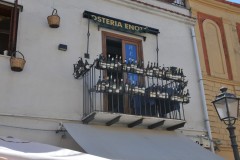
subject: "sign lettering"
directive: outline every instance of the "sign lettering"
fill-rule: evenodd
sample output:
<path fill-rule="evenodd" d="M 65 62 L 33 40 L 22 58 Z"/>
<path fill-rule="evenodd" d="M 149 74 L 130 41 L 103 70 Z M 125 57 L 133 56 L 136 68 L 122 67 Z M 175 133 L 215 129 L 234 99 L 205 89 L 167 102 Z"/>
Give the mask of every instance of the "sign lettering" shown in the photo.
<path fill-rule="evenodd" d="M 157 35 L 160 32 L 158 31 L 160 30 L 149 27 L 133 23 L 129 22 L 114 18 L 106 16 L 91 12 L 86 11 L 85 10 L 83 14 L 84 18 L 86 18 L 91 19 L 99 25 L 104 27 L 113 29 L 121 31 L 129 32 L 134 33 L 148 33 Z"/>
<path fill-rule="evenodd" d="M 106 18 L 104 17 L 93 15 L 91 15 L 92 19 L 96 22 L 101 24 L 108 25 L 112 27 L 116 27 L 121 28 L 126 30 L 130 30 L 134 32 L 136 31 L 139 32 L 145 32 L 143 31 L 147 29 L 148 28 L 144 28 L 140 26 L 127 23 L 126 23 L 119 21 L 111 19 Z"/>

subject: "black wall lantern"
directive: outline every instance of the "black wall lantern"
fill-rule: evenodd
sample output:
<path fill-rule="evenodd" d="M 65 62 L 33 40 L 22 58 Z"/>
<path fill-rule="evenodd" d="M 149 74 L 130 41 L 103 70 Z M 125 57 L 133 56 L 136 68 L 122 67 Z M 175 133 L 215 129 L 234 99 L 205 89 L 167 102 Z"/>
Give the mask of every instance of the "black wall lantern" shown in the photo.
<path fill-rule="evenodd" d="M 234 126 L 233 126 L 238 118 L 239 114 L 239 104 L 240 98 L 237 98 L 236 95 L 229 93 L 227 93 L 227 89 L 228 88 L 224 87 L 220 89 L 221 93 L 217 96 L 216 95 L 216 99 L 212 102 L 216 110 L 221 121 L 222 121 L 228 126 L 227 128 L 229 132 L 232 146 L 233 151 L 235 159 L 236 160 L 240 160 L 239 155 L 237 142 L 236 144 L 236 137 L 234 132 L 235 128 Z"/>

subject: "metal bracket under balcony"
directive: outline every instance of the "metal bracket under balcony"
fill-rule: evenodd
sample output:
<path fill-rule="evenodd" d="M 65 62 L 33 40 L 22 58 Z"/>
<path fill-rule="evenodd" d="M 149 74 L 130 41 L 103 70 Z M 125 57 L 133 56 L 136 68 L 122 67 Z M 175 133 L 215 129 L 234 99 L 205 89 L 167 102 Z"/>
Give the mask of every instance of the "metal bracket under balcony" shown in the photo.
<path fill-rule="evenodd" d="M 182 120 L 163 118 L 155 117 L 143 116 L 133 115 L 118 113 L 100 112 L 96 111 L 91 113 L 82 119 L 83 124 L 94 124 L 110 126 L 118 125 L 119 126 L 124 126 L 130 128 L 136 127 L 140 127 L 148 129 L 152 129 L 159 128 L 169 130 L 174 130 L 182 127 L 185 125 L 186 121 Z"/>

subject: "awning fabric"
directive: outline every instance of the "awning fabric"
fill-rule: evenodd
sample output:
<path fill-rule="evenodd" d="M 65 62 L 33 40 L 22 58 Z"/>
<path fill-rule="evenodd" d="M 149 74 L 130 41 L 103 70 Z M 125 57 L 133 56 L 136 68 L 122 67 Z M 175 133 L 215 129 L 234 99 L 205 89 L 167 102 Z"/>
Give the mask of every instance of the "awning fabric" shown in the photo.
<path fill-rule="evenodd" d="M 205 149 L 192 141 L 188 138 L 173 131 L 157 130 L 149 130 L 145 129 L 133 128 L 111 127 L 95 125 L 75 124 L 69 123 L 65 123 L 64 127 L 73 138 L 87 153 L 111 159 L 122 159 L 141 160 L 146 159 L 155 160 L 222 160 L 224 159 Z"/>
<path fill-rule="evenodd" d="M 103 158 L 71 150 L 54 146 L 46 144 L 39 143 L 26 141 L 9 137 L 0 137 L 0 159 L 7 160 L 30 160 L 28 159 L 35 160 L 94 160 L 105 160 L 107 159 Z"/>

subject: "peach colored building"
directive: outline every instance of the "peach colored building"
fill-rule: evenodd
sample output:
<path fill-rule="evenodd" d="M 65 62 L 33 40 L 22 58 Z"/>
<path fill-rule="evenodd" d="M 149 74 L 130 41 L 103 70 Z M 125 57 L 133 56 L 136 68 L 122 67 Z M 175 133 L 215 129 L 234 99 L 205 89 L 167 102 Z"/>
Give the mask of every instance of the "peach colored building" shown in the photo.
<path fill-rule="evenodd" d="M 215 99 L 215 97 L 219 92 L 220 87 L 224 86 L 228 87 L 228 91 L 237 95 L 240 96 L 240 25 L 240 4 L 233 3 L 222 0 L 189 0 L 188 3 L 193 16 L 197 18 L 198 20 L 195 30 L 199 56 L 201 65 L 206 100 L 213 141 L 215 145 L 215 153 L 227 159 L 232 160 L 233 156 L 229 134 L 224 123 L 220 121 L 214 108 L 211 102 Z M 238 147 L 240 144 L 240 124 L 238 120 L 236 123 L 236 131 Z"/>

